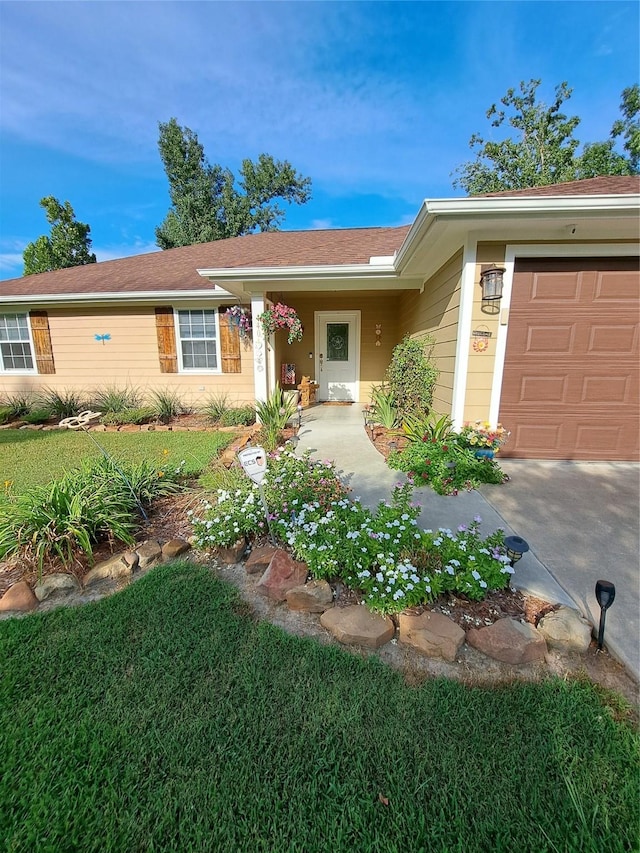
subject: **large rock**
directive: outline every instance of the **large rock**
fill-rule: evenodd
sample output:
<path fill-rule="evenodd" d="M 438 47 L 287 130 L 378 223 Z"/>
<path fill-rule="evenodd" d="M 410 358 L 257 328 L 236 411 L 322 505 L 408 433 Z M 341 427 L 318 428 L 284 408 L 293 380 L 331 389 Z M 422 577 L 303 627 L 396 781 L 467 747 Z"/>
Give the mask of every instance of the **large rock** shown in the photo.
<path fill-rule="evenodd" d="M 440 657 L 448 661 L 454 662 L 465 639 L 465 632 L 453 620 L 439 613 L 428 611 L 418 615 L 401 613 L 399 617 L 399 642 L 412 648 L 429 657 Z"/>
<path fill-rule="evenodd" d="M 391 640 L 395 632 L 394 623 L 388 618 L 371 612 L 363 605 L 352 605 L 345 607 L 334 607 L 324 612 L 320 618 L 321 625 L 326 628 L 340 643 L 358 645 L 373 648 L 378 648 Z"/>
<path fill-rule="evenodd" d="M 592 625 L 574 609 L 562 605 L 556 610 L 549 613 L 542 618 L 538 625 L 538 629 L 545 638 L 549 646 L 565 651 L 574 652 L 585 652 L 589 647 L 591 641 Z"/>
<path fill-rule="evenodd" d="M 246 548 L 246 541 L 243 535 L 236 543 L 228 547 L 218 547 L 216 551 L 216 556 L 219 562 L 230 565 L 235 564 L 240 562 Z"/>
<path fill-rule="evenodd" d="M 162 557 L 165 559 L 173 559 L 187 552 L 191 547 L 187 541 L 179 537 L 170 540 L 162 546 Z"/>
<path fill-rule="evenodd" d="M 135 548 L 138 555 L 139 561 L 138 565 L 140 569 L 146 568 L 162 559 L 162 549 L 158 541 L 149 539 Z"/>
<path fill-rule="evenodd" d="M 38 601 L 43 601 L 56 592 L 61 591 L 65 594 L 79 589 L 79 583 L 73 575 L 62 573 L 56 573 L 45 575 L 42 579 L 36 586 L 34 592 Z"/>
<path fill-rule="evenodd" d="M 263 573 L 267 569 L 272 558 L 278 549 L 271 545 L 265 545 L 252 550 L 244 563 L 246 572 L 250 574 L 254 574 Z"/>
<path fill-rule="evenodd" d="M 121 555 L 117 555 L 94 566 L 83 578 L 83 585 L 86 587 L 105 579 L 131 578 L 132 572 L 132 567 L 123 560 Z"/>
<path fill-rule="evenodd" d="M 326 580 L 313 580 L 303 585 L 295 587 L 289 590 L 286 594 L 286 601 L 290 610 L 314 613 L 322 613 L 332 605 L 333 599 L 332 589 Z"/>
<path fill-rule="evenodd" d="M 307 563 L 295 561 L 289 553 L 278 548 L 273 555 L 268 567 L 256 585 L 256 590 L 261 594 L 276 601 L 283 601 L 288 591 L 293 588 L 305 584 L 308 572 Z"/>
<path fill-rule="evenodd" d="M 509 664 L 518 665 L 539 661 L 544 659 L 547 649 L 544 637 L 530 623 L 522 623 L 510 618 L 505 618 L 499 620 L 490 626 L 478 629 L 472 628 L 466 633 L 466 640 L 470 645 L 492 658 Z"/>
<path fill-rule="evenodd" d="M 0 599 L 0 611 L 19 611 L 24 612 L 34 610 L 38 605 L 38 601 L 28 584 L 24 581 L 20 581 L 10 587 Z"/>

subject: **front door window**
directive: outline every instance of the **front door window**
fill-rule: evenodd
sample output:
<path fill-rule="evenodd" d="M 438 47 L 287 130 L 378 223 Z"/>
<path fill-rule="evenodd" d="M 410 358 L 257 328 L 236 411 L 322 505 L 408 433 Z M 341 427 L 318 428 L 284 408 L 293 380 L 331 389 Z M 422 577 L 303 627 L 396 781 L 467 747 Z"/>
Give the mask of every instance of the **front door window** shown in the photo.
<path fill-rule="evenodd" d="M 327 361 L 332 361 L 345 362 L 349 360 L 349 323 L 327 323 Z"/>

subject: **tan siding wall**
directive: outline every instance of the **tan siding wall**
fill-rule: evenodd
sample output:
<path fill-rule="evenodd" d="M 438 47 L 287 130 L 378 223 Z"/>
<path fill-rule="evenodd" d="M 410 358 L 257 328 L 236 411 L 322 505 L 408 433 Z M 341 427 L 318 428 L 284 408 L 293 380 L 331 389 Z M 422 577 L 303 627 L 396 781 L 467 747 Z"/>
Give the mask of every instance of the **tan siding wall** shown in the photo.
<path fill-rule="evenodd" d="M 405 292 L 400 301 L 399 326 L 400 338 L 407 334 L 413 337 L 428 332 L 434 339 L 433 357 L 440 373 L 438 382 L 434 391 L 433 408 L 435 412 L 442 414 L 450 414 L 452 406 L 457 334 L 459 315 L 462 268 L 462 251 L 454 256 L 433 276 L 426 282 L 423 293 L 416 291 Z"/>
<path fill-rule="evenodd" d="M 288 345 L 286 331 L 279 331 L 276 335 L 276 377 L 280 377 L 281 362 L 296 363 L 296 381 L 300 382 L 302 375 L 310 375 L 314 380 L 316 347 L 314 336 L 314 311 L 360 310 L 361 314 L 360 365 L 360 403 L 369 402 L 371 386 L 382 383 L 391 358 L 393 348 L 399 340 L 397 319 L 399 295 L 365 291 L 356 293 L 319 293 L 291 294 L 281 298 L 279 294 L 269 295 L 275 301 L 283 301 L 296 309 L 304 327 L 303 341 Z M 381 345 L 376 347 L 376 323 L 382 326 Z M 309 352 L 313 353 L 314 359 L 309 359 Z"/>
<path fill-rule="evenodd" d="M 253 351 L 250 343 L 241 342 L 242 373 L 236 374 L 161 374 L 159 365 L 154 306 L 144 306 L 125 309 L 49 309 L 48 314 L 56 371 L 54 375 L 12 376 L 8 374 L 0 374 L 0 394 L 35 391 L 45 386 L 59 390 L 76 389 L 90 393 L 92 389 L 111 384 L 120 387 L 130 385 L 145 391 L 156 389 L 176 389 L 185 405 L 196 406 L 213 393 L 227 393 L 230 403 L 252 402 L 254 398 L 253 369 Z M 95 335 L 108 333 L 111 337 L 104 344 L 95 340 Z"/>
<path fill-rule="evenodd" d="M 477 246 L 477 260 L 474 280 L 472 324 L 472 330 L 489 330 L 493 335 L 488 340 L 488 348 L 480 352 L 474 350 L 473 345 L 479 338 L 471 337 L 468 362 L 467 387 L 465 398 L 464 421 L 486 420 L 489 413 L 492 383 L 495 366 L 495 355 L 500 313 L 492 315 L 481 312 L 482 304 L 480 282 L 481 265 L 490 264 L 503 265 L 506 248 L 504 243 L 482 243 Z"/>

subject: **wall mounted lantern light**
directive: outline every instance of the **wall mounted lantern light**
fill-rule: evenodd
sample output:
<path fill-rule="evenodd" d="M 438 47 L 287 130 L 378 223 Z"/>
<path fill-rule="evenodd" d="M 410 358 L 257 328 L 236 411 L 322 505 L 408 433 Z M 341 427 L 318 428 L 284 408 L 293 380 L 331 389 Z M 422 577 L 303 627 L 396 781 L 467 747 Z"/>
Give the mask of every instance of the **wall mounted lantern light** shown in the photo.
<path fill-rule="evenodd" d="M 499 301 L 502 299 L 505 268 L 492 264 L 490 265 L 483 265 L 481 268 L 480 285 L 482 289 L 482 303 L 481 310 L 485 313 L 494 314 L 499 312 Z"/>

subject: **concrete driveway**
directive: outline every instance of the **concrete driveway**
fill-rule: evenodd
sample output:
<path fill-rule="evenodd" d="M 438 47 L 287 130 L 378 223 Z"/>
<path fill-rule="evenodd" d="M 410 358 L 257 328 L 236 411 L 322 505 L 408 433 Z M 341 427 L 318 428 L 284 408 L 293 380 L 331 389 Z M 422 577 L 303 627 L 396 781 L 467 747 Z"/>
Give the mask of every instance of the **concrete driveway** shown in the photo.
<path fill-rule="evenodd" d="M 502 459 L 499 463 L 512 480 L 499 488 L 488 486 L 481 487 L 481 494 L 510 527 L 527 540 L 533 553 L 597 627 L 600 613 L 594 594 L 597 579 L 607 579 L 616 585 L 616 598 L 606 617 L 605 642 L 613 654 L 625 663 L 636 678 L 640 677 L 640 468 L 636 463 L 511 460 Z"/>

